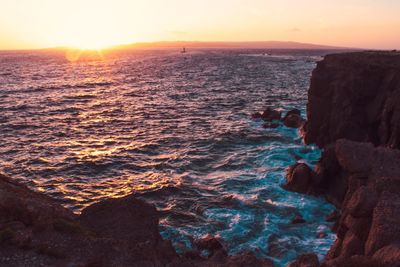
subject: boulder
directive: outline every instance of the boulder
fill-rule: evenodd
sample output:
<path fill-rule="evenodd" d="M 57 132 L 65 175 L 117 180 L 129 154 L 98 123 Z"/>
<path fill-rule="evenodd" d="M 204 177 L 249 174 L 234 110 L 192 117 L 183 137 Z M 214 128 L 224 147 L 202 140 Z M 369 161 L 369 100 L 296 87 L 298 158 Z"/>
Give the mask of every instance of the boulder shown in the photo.
<path fill-rule="evenodd" d="M 150 242 L 153 244 L 157 244 L 161 239 L 158 226 L 158 214 L 156 209 L 154 206 L 136 198 L 132 195 L 121 198 L 115 198 L 107 199 L 89 206 L 83 210 L 79 218 L 81 224 L 90 229 L 95 233 L 102 236 L 121 240 L 125 240 L 130 243 Z"/>
<path fill-rule="evenodd" d="M 311 168 L 307 165 L 303 163 L 296 163 L 296 164 L 288 168 L 286 175 L 286 182 L 283 186 L 285 189 L 301 193 L 309 193 L 313 192 L 314 189 L 313 184 L 313 176 L 314 174 Z"/>
<path fill-rule="evenodd" d="M 283 122 L 286 127 L 293 128 L 298 128 L 302 127 L 305 121 L 304 120 L 300 115 L 294 114 L 289 114 L 288 116 L 287 114 L 283 120 Z"/>
<path fill-rule="evenodd" d="M 261 118 L 265 121 L 268 121 L 281 120 L 281 112 L 277 110 L 272 109 L 268 107 L 269 108 L 266 108 L 262 114 Z"/>

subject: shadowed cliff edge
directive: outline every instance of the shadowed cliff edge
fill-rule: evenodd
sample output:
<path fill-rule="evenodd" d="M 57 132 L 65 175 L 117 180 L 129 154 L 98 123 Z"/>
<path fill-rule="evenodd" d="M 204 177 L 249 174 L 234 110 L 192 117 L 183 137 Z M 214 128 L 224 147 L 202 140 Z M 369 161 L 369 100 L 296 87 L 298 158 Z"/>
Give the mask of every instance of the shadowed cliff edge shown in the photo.
<path fill-rule="evenodd" d="M 394 52 L 365 52 L 328 55 L 317 66 L 313 72 L 308 97 L 307 114 L 308 120 L 303 129 L 306 144 L 314 143 L 324 150 L 321 158 L 314 171 L 305 166 L 297 164 L 288 169 L 286 188 L 293 191 L 324 196 L 341 210 L 333 230 L 337 233 L 337 239 L 321 266 L 343 266 L 400 266 L 400 149 L 400 77 L 400 53 Z"/>

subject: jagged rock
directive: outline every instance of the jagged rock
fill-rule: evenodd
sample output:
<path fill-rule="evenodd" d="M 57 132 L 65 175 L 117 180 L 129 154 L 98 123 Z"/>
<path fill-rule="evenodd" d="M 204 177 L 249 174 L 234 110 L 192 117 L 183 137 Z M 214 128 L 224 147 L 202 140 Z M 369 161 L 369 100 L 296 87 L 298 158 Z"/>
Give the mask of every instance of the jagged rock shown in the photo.
<path fill-rule="evenodd" d="M 286 266 L 287 267 L 318 267 L 320 266 L 319 261 L 317 255 L 310 253 L 312 254 L 305 254 L 301 255 L 298 257 L 293 261 Z"/>

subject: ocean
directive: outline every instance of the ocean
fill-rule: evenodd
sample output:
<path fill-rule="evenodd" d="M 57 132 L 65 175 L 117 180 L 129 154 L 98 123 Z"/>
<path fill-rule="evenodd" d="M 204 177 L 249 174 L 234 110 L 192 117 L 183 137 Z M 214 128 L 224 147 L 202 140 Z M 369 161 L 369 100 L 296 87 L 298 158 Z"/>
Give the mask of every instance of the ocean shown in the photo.
<path fill-rule="evenodd" d="M 317 63 L 328 51 L 313 50 L 196 49 L 184 54 L 174 50 L 134 51 L 120 51 L 98 58 L 71 62 L 61 51 L 0 52 L 0 170 L 36 190 L 51 196 L 78 213 L 85 207 L 104 198 L 124 196 L 133 193 L 138 197 L 156 205 L 160 213 L 160 230 L 163 237 L 171 240 L 179 252 L 190 250 L 193 240 L 208 234 L 219 237 L 229 253 L 234 254 L 250 250 L 260 257 L 270 257 L 281 267 L 301 253 L 314 252 L 322 258 L 336 239 L 325 219 L 335 208 L 323 199 L 286 191 L 280 186 L 285 182 L 285 169 L 298 161 L 314 166 L 321 152 L 317 147 L 304 145 L 297 129 L 291 129 L 281 125 L 275 129 L 262 128 L 263 121 L 251 119 L 251 114 L 269 107 L 281 109 L 283 113 L 294 108 L 300 109 L 304 118 L 311 72 Z M 303 224 L 290 224 L 295 215 L 300 215 L 307 221 Z"/>

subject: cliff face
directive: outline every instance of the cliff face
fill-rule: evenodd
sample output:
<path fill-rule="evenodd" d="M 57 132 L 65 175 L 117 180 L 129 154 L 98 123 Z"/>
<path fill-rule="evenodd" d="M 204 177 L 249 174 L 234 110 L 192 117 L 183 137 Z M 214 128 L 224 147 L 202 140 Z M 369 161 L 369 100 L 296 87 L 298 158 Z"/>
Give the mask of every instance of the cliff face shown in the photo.
<path fill-rule="evenodd" d="M 370 142 L 376 145 L 385 145 L 395 148 L 400 148 L 400 53 L 392 52 L 360 52 L 354 53 L 327 55 L 323 61 L 319 62 L 312 76 L 308 97 L 307 113 L 308 121 L 305 127 L 305 143 L 314 143 L 321 147 L 325 146 L 342 137 L 353 141 Z"/>
<path fill-rule="evenodd" d="M 361 52 L 355 53 L 329 55 L 319 63 L 312 76 L 307 109 L 308 122 L 304 128 L 306 143 L 315 143 L 325 150 L 314 172 L 310 174 L 306 184 L 302 183 L 303 191 L 322 194 L 341 210 L 341 215 L 333 230 L 337 232 L 337 240 L 324 261 L 323 266 L 400 266 L 400 149 L 400 87 L 400 53 L 392 52 Z M 293 172 L 288 172 L 288 183 L 293 182 Z M 290 188 L 296 188 L 295 184 Z"/>

